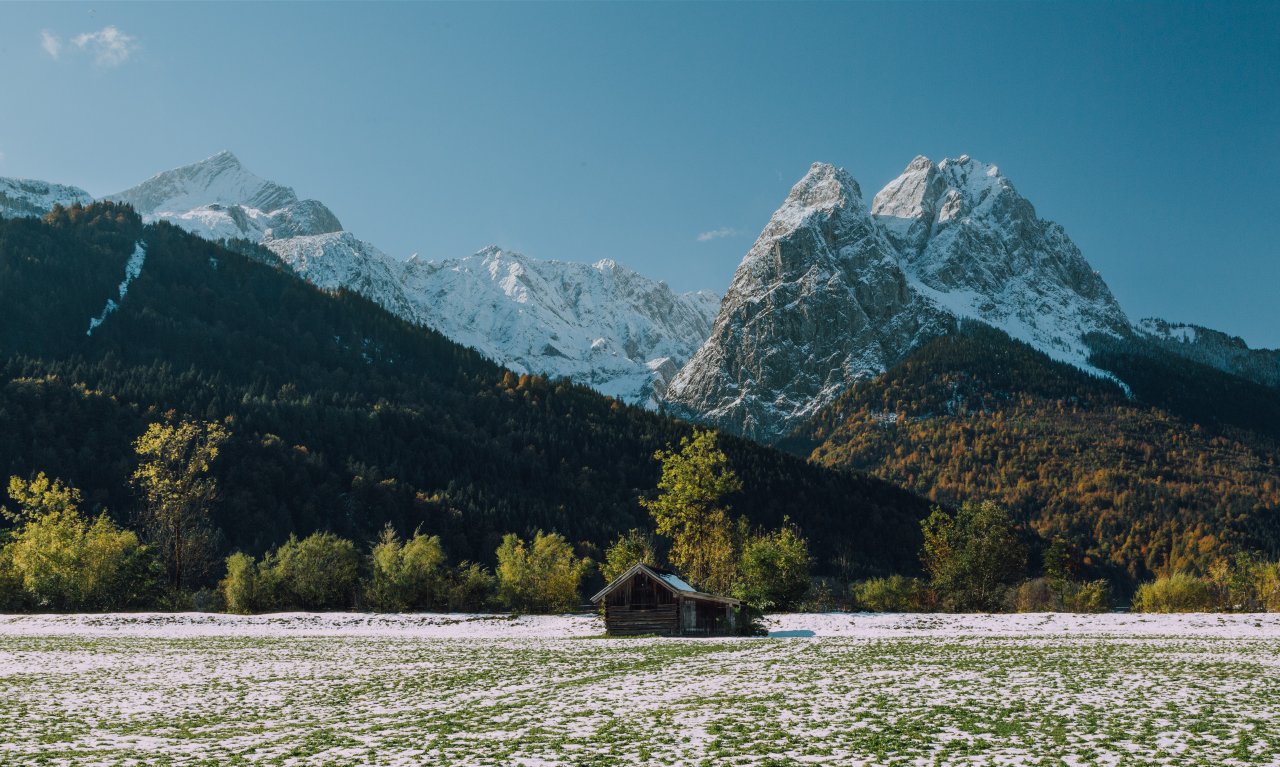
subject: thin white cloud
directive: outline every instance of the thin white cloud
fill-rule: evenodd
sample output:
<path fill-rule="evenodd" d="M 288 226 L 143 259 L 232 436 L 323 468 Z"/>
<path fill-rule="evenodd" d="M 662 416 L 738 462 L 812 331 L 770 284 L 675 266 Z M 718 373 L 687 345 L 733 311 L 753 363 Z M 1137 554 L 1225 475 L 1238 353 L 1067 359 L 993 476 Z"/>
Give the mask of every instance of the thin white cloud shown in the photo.
<path fill-rule="evenodd" d="M 72 41 L 79 48 L 92 54 L 95 65 L 105 67 L 115 67 L 123 64 L 138 47 L 136 39 L 122 32 L 116 26 L 110 25 L 96 32 L 77 35 Z"/>
<path fill-rule="evenodd" d="M 0 151 L 0 163 L 3 163 L 5 159 L 5 155 L 3 151 Z"/>
<path fill-rule="evenodd" d="M 735 236 L 739 234 L 738 230 L 727 227 L 723 227 L 717 229 L 703 232 L 697 235 L 697 242 L 706 242 L 722 238 Z"/>
<path fill-rule="evenodd" d="M 59 59 L 62 49 L 62 42 L 58 36 L 47 30 L 42 30 L 41 35 L 41 45 L 44 51 L 52 58 L 56 60 Z"/>

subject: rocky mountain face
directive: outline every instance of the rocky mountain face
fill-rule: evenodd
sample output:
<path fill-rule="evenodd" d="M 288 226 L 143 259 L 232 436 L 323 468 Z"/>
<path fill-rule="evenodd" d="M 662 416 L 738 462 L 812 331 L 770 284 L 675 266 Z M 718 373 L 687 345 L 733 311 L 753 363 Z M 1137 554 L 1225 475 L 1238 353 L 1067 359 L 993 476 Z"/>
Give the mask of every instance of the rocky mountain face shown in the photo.
<path fill-rule="evenodd" d="M 843 170 L 819 162 L 796 184 L 739 266 L 708 340 L 670 384 L 666 398 L 671 410 L 764 441 L 776 440 L 826 405 L 855 380 L 882 372 L 924 341 L 947 332 L 961 319 L 979 319 L 1060 359 L 1088 369 L 1089 333 L 1128 334 L 1130 323 L 1109 290 L 1059 225 L 1041 219 L 997 168 L 965 157 L 936 164 L 919 156 L 867 206 L 856 182 Z"/>
<path fill-rule="evenodd" d="M 737 269 L 710 336 L 667 388 L 666 403 L 672 412 L 762 440 L 773 439 L 835 398 L 856 377 L 881 370 L 925 339 L 948 331 L 953 317 L 915 289 L 899 264 L 898 252 L 866 206 L 856 181 L 844 171 L 828 164 L 815 164 L 792 190 Z"/>
<path fill-rule="evenodd" d="M 876 195 L 871 212 L 897 249 L 901 266 L 919 291 L 960 317 L 978 319 L 999 328 L 1061 360 L 1083 365 L 1088 360 L 1088 348 L 1081 338 L 1091 333 L 1124 334 L 1130 322 L 1098 273 L 1094 271 L 1060 225 L 1039 219 L 1032 206 L 995 167 L 964 156 L 936 164 L 918 156 L 904 172 Z"/>
<path fill-rule="evenodd" d="M 0 217 L 14 218 L 32 216 L 42 216 L 56 205 L 70 206 L 75 203 L 87 204 L 92 201 L 93 197 L 83 190 L 75 187 L 28 179 L 0 178 Z"/>
<path fill-rule="evenodd" d="M 492 247 L 465 258 L 435 262 L 415 257 L 401 262 L 343 229 L 337 217 L 318 200 L 299 200 L 294 190 L 251 174 L 230 152 L 222 152 L 201 162 L 161 173 L 137 186 L 107 198 L 132 204 L 148 223 L 162 219 L 207 239 L 245 239 L 262 244 L 300 276 L 325 289 L 343 288 L 358 292 L 403 318 L 432 327 L 516 371 L 568 377 L 629 402 L 653 407 L 676 371 L 708 335 L 719 297 L 709 293 L 676 294 L 668 287 L 607 260 L 592 265 L 538 260 Z"/>

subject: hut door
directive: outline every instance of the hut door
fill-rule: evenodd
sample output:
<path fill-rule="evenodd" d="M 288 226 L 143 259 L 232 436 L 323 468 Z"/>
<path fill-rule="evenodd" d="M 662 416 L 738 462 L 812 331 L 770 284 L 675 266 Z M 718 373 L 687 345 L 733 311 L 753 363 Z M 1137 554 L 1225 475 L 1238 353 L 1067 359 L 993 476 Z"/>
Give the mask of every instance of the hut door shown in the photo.
<path fill-rule="evenodd" d="M 683 613 L 681 624 L 682 630 L 686 632 L 697 630 L 697 603 L 692 600 L 684 600 L 682 605 Z"/>

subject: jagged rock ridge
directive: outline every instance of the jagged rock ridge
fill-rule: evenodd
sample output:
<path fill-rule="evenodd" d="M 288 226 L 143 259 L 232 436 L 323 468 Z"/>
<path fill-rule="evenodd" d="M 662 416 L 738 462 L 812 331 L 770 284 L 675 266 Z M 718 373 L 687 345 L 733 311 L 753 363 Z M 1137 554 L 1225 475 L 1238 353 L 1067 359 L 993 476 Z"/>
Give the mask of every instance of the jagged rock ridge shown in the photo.
<path fill-rule="evenodd" d="M 953 318 L 916 292 L 899 265 L 896 251 L 866 207 L 856 181 L 843 170 L 819 162 L 796 184 L 737 269 L 709 338 L 667 388 L 666 403 L 673 412 L 764 440 L 780 435 L 830 401 L 860 375 L 883 370 L 907 350 L 951 327 Z"/>
<path fill-rule="evenodd" d="M 493 246 L 465 258 L 434 262 L 411 258 L 403 273 L 405 292 L 418 306 L 423 320 L 453 339 L 476 348 L 518 372 L 555 372 L 630 402 L 653 406 L 680 364 L 694 352 L 708 334 L 720 300 L 707 292 L 677 294 L 665 283 L 651 280 L 606 259 L 590 264 L 537 260 Z"/>

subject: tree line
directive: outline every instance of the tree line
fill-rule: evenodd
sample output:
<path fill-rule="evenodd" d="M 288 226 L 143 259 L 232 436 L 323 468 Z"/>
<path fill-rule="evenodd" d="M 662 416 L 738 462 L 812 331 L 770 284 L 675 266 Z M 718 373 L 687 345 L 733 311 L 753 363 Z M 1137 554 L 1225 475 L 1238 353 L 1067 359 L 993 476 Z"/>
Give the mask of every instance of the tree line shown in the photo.
<path fill-rule="evenodd" d="M 698 432 L 675 449 L 658 451 L 663 477 L 657 496 L 644 501 L 657 524 L 657 536 L 637 527 L 618 537 L 599 565 L 556 532 L 537 531 L 527 540 L 515 533 L 506 534 L 494 552 L 495 568 L 464 560 L 450 566 L 441 537 L 417 531 L 403 539 L 389 523 L 365 552 L 352 540 L 326 530 L 289 539 L 258 557 L 239 550 L 227 557 L 215 589 L 202 589 L 214 568 L 218 534 L 210 513 L 221 491 L 211 470 L 230 434 L 223 424 L 174 418 L 152 425 L 133 443 L 140 462 L 131 479 L 142 500 L 133 529 L 119 526 L 104 512 L 91 517 L 82 511 L 82 492 L 41 472 L 29 479 L 11 476 L 7 492 L 14 506 L 0 509 L 13 526 L 0 539 L 0 610 L 83 611 L 193 607 L 243 613 L 289 610 L 466 611 L 503 609 L 524 612 L 566 612 L 582 606 L 581 585 L 591 577 L 611 579 L 638 562 L 660 563 L 659 536 L 685 577 L 701 587 L 739 595 L 756 610 L 794 608 L 808 589 L 810 561 L 807 544 L 791 524 L 774 531 L 752 531 L 744 520 L 731 521 L 723 500 L 741 484 L 712 432 Z"/>
<path fill-rule="evenodd" d="M 1040 570 L 1031 577 L 1029 550 L 1008 511 L 993 501 L 966 502 L 952 513 L 938 507 L 923 524 L 924 544 L 920 553 L 927 577 L 893 576 L 869 579 L 850 585 L 850 608 L 874 612 L 1106 612 L 1121 606 L 1108 580 L 1083 578 L 1081 556 L 1064 538 L 1055 538 L 1040 550 Z M 1128 606 L 1136 612 L 1247 612 L 1280 611 L 1280 562 L 1266 561 L 1254 553 L 1238 553 L 1214 561 L 1202 575 L 1174 569 L 1138 586 Z"/>
<path fill-rule="evenodd" d="M 953 508 L 971 499 L 991 499 L 1008 509 L 1022 529 L 1046 542 L 1061 537 L 1081 551 L 1082 563 L 1094 577 L 1105 577 L 1128 588 L 1159 573 L 1204 570 L 1239 551 L 1255 551 L 1270 559 L 1280 558 L 1280 444 L 1261 416 L 1280 409 L 1280 392 L 1239 379 L 1227 387 L 1228 375 L 1182 360 L 1176 364 L 1131 356 L 1123 369 L 1118 351 L 1100 359 L 1135 383 L 1132 399 L 1114 383 L 1066 366 L 988 326 L 968 325 L 951 335 L 929 342 L 879 378 L 858 383 L 829 407 L 791 444 L 825 466 L 867 471 Z M 1218 419 L 1208 417 L 1213 392 L 1219 397 Z M 1255 416 L 1254 429 L 1240 428 L 1250 412 Z"/>

